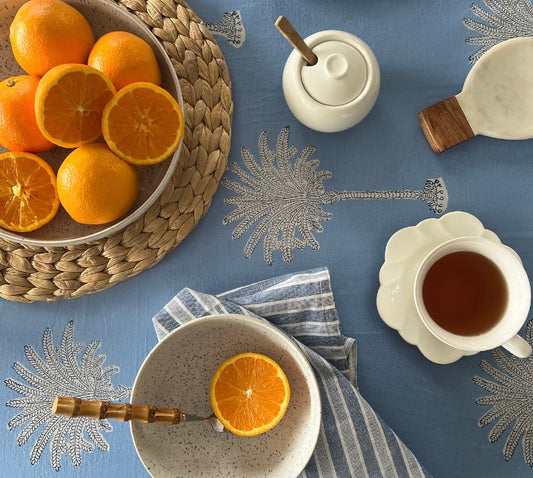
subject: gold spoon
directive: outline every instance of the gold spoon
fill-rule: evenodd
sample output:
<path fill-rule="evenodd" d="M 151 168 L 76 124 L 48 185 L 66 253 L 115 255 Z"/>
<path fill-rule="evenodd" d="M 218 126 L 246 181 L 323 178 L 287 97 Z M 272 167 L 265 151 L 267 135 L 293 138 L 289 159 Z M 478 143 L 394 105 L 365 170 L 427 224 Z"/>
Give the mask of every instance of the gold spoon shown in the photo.
<path fill-rule="evenodd" d="M 145 423 L 152 423 L 157 422 L 172 425 L 178 425 L 186 422 L 203 421 L 209 422 L 213 429 L 218 432 L 222 432 L 224 428 L 222 424 L 213 414 L 208 417 L 186 414 L 180 408 L 163 408 L 146 405 L 134 405 L 127 403 L 115 403 L 104 401 L 94 401 L 84 400 L 74 397 L 56 397 L 52 406 L 52 413 L 69 417 L 78 417 L 82 416 L 97 419 L 114 419 L 122 421 L 137 421 Z"/>

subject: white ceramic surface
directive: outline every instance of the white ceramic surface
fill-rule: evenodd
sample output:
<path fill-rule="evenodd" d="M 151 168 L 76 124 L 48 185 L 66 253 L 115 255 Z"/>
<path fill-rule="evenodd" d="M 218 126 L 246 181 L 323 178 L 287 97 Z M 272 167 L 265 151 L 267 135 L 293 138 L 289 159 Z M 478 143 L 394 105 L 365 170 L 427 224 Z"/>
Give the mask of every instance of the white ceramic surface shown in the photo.
<path fill-rule="evenodd" d="M 437 218 L 432 218 L 422 221 L 415 226 L 406 227 L 393 234 L 386 245 L 384 262 L 379 273 L 380 285 L 376 300 L 378 312 L 383 321 L 392 328 L 398 331 L 401 337 L 407 342 L 418 347 L 422 354 L 431 361 L 441 364 L 448 364 L 456 361 L 466 355 L 471 355 L 477 352 L 461 350 L 450 346 L 437 339 L 424 325 L 418 315 L 414 302 L 413 287 L 416 273 L 423 259 L 429 252 L 440 244 L 452 239 L 463 236 L 483 237 L 497 243 L 502 243 L 495 233 L 484 228 L 482 223 L 474 216 L 466 212 L 454 211 Z"/>
<path fill-rule="evenodd" d="M 474 133 L 496 138 L 515 140 L 533 138 L 533 37 L 521 37 L 504 41 L 493 47 L 478 60 L 469 73 L 465 81 L 462 92 L 456 97 Z"/>
<path fill-rule="evenodd" d="M 416 309 L 420 318 L 431 333 L 440 340 L 456 348 L 473 352 L 493 349 L 501 345 L 519 357 L 528 357 L 531 353 L 531 347 L 526 340 L 517 335 L 527 318 L 530 309 L 531 299 L 531 290 L 528 276 L 517 253 L 507 246 L 482 237 L 463 236 L 444 242 L 428 253 L 421 263 L 415 277 L 413 292 Z M 489 330 L 479 334 L 471 336 L 458 335 L 450 332 L 440 326 L 432 319 L 425 306 L 423 298 L 422 289 L 427 272 L 438 260 L 447 255 L 459 251 L 468 251 L 480 254 L 492 261 L 502 273 L 507 286 L 507 306 L 500 320 Z"/>
<path fill-rule="evenodd" d="M 209 386 L 216 368 L 228 358 L 242 352 L 252 351 L 265 354 L 280 364 L 287 376 L 291 389 L 291 398 L 286 414 L 278 425 L 268 432 L 252 437 L 240 437 L 229 432 L 217 433 L 206 423 L 188 423 L 178 426 L 155 424 L 131 423 L 132 436 L 137 451 L 146 469 L 155 478 L 214 476 L 243 477 L 297 477 L 313 454 L 321 423 L 321 403 L 318 385 L 310 365 L 296 344 L 284 334 L 267 322 L 238 315 L 222 315 L 198 319 L 181 326 L 157 345 L 148 356 L 139 371 L 133 388 L 131 401 L 135 404 L 151 404 L 167 407 L 178 407 L 189 413 L 205 416 L 212 413 L 209 397 Z"/>
<path fill-rule="evenodd" d="M 293 50 L 288 58 L 283 71 L 283 91 L 287 104 L 294 115 L 301 123 L 315 130 L 323 132 L 337 132 L 353 127 L 365 118 L 376 102 L 380 85 L 380 71 L 375 55 L 366 43 L 351 33 L 334 30 L 327 30 L 313 34 L 304 40 L 318 58 L 318 62 L 310 67 L 297 51 Z"/>
<path fill-rule="evenodd" d="M 37 230 L 29 233 L 14 233 L 0 228 L 0 237 L 20 243 L 45 247 L 50 246 L 63 246 L 86 243 L 116 233 L 141 217 L 152 204 L 156 201 L 170 181 L 177 165 L 182 145 L 181 144 L 173 156 L 159 164 L 151 166 L 138 167 L 140 183 L 140 191 L 136 202 L 127 216 L 111 223 L 97 226 L 82 225 L 73 221 L 61 206 L 52 222 Z M 124 8 L 108 0 L 65 0 L 71 5 L 80 11 L 90 23 L 96 38 L 109 31 L 124 30 L 138 35 L 150 44 L 156 54 L 162 73 L 162 86 L 175 97 L 183 108 L 183 101 L 176 73 L 161 44 L 149 30 L 144 23 Z M 28 0 L 3 0 L 0 6 L 0 65 L 2 73 L 1 79 L 24 73 L 13 57 L 9 41 L 9 27 L 18 8 Z M 41 155 L 56 171 L 64 158 L 72 150 L 59 147 Z M 0 146 L 0 152 L 7 151 Z"/>

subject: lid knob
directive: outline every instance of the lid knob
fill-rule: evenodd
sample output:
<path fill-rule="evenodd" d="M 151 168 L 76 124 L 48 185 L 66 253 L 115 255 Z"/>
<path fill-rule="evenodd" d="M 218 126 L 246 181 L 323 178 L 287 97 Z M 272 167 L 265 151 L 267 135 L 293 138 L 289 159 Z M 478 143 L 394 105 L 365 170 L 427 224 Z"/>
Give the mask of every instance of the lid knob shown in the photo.
<path fill-rule="evenodd" d="M 325 70 L 332 78 L 337 79 L 341 78 L 345 75 L 348 70 L 349 65 L 345 57 L 340 54 L 336 53 L 331 53 L 325 60 Z"/>

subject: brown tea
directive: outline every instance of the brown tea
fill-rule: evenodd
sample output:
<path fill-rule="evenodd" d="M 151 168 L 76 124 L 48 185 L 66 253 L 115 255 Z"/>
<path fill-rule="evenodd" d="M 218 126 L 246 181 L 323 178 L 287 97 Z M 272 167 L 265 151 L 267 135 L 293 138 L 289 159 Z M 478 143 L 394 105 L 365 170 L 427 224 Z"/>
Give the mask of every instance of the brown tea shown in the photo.
<path fill-rule="evenodd" d="M 446 330 L 452 333 L 465 336 L 477 335 L 491 329 L 500 319 L 503 315 L 507 306 L 508 294 L 506 281 L 500 269 L 489 259 L 478 253 L 467 251 L 459 251 L 448 254 L 436 261 L 429 269 L 423 283 L 422 295 L 425 306 L 429 314 L 436 323 Z"/>

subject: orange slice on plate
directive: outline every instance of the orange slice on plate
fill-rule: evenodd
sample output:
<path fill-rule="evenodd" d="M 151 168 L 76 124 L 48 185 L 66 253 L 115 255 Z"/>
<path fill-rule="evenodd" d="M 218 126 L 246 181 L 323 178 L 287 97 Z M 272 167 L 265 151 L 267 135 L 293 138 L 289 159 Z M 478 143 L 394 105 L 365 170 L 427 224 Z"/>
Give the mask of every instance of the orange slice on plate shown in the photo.
<path fill-rule="evenodd" d="M 61 64 L 49 70 L 41 79 L 37 88 L 35 102 L 35 110 L 38 127 L 46 138 L 54 144 L 69 148 L 74 148 L 94 141 L 101 136 L 101 127 L 102 115 L 105 105 L 112 97 L 116 90 L 110 80 L 103 74 L 97 70 L 86 65 L 78 64 Z"/>
<path fill-rule="evenodd" d="M 43 226 L 53 219 L 57 212 L 59 205 L 59 201 L 56 186 L 56 176 L 49 164 L 35 154 L 23 152 L 7 152 L 0 155 L 0 226 L 8 230 L 18 232 L 27 232 L 35 230 Z"/>
<path fill-rule="evenodd" d="M 211 382 L 210 393 L 211 404 L 215 415 L 230 432 L 243 436 L 253 436 L 266 432 L 278 424 L 286 412 L 290 398 L 290 386 L 284 371 L 275 361 L 264 355 L 256 353 L 242 353 L 227 360 L 217 369 Z"/>
<path fill-rule="evenodd" d="M 147 165 L 160 163 L 176 151 L 184 134 L 184 116 L 179 104 L 173 96 L 163 88 L 148 82 L 135 82 L 119 90 L 105 107 L 102 119 L 102 130 L 105 141 L 113 152 L 127 162 L 138 165 Z"/>

